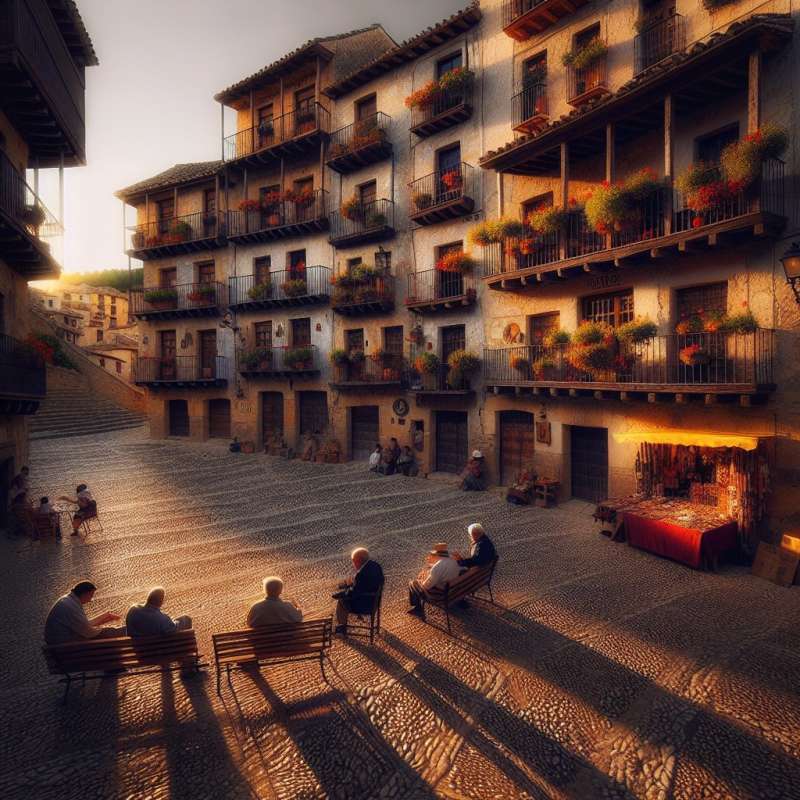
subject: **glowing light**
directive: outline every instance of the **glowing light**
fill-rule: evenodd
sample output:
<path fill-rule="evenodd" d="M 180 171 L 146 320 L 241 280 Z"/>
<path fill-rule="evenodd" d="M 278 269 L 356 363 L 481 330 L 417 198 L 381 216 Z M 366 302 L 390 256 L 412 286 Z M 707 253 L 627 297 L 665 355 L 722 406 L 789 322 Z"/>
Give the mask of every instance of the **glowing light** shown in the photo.
<path fill-rule="evenodd" d="M 691 431 L 637 431 L 635 432 L 621 432 L 612 434 L 615 441 L 619 443 L 646 442 L 653 444 L 668 444 L 717 448 L 722 447 L 737 447 L 744 450 L 755 450 L 759 442 L 758 437 L 753 437 L 730 434 L 720 434 Z"/>

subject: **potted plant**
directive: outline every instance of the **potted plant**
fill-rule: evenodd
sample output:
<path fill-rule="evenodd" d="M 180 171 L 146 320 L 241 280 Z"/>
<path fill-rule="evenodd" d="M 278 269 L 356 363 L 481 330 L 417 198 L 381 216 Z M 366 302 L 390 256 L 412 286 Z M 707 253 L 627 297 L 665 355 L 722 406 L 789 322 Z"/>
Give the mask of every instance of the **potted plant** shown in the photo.
<path fill-rule="evenodd" d="M 304 296 L 308 294 L 307 281 L 303 278 L 296 278 L 282 282 L 282 288 L 284 295 L 288 298 L 294 298 Z"/>
<path fill-rule="evenodd" d="M 530 367 L 530 363 L 527 358 L 519 355 L 511 355 L 509 362 L 510 367 L 515 371 L 526 374 Z"/>
<path fill-rule="evenodd" d="M 441 174 L 441 180 L 448 192 L 456 192 L 461 190 L 462 184 L 462 176 L 459 169 L 453 169 Z"/>
<path fill-rule="evenodd" d="M 526 222 L 533 232 L 540 235 L 545 235 L 554 234 L 566 228 L 568 220 L 568 213 L 566 210 L 550 206 L 539 205 L 535 210 L 528 214 Z"/>
<path fill-rule="evenodd" d="M 634 344 L 640 344 L 649 342 L 657 335 L 658 329 L 656 324 L 646 317 L 637 317 L 637 318 L 616 328 L 616 335 L 619 341 Z"/>
<path fill-rule="evenodd" d="M 417 210 L 421 210 L 429 208 L 433 201 L 432 195 L 427 192 L 417 192 L 412 196 L 412 200 Z"/>
<path fill-rule="evenodd" d="M 457 350 L 449 355 L 447 362 L 449 368 L 447 379 L 448 384 L 454 389 L 460 389 L 469 388 L 469 378 L 479 368 L 480 364 L 478 357 L 474 354 L 464 350 Z"/>
<path fill-rule="evenodd" d="M 370 215 L 367 221 L 367 228 L 383 228 L 387 226 L 388 222 L 387 216 L 384 213 L 378 212 Z"/>
<path fill-rule="evenodd" d="M 553 380 L 558 377 L 554 373 L 556 369 L 556 363 L 554 359 L 548 356 L 542 356 L 534 361 L 531 367 L 533 375 L 535 380 Z"/>
<path fill-rule="evenodd" d="M 561 63 L 565 66 L 570 66 L 577 70 L 583 70 L 591 66 L 606 56 L 608 49 L 607 43 L 598 37 L 595 37 L 576 50 L 572 50 L 563 54 Z"/>
<path fill-rule="evenodd" d="M 241 358 L 241 362 L 246 371 L 267 371 L 271 368 L 272 356 L 271 350 L 264 348 L 258 348 L 244 353 Z"/>
<path fill-rule="evenodd" d="M 239 210 L 248 213 L 257 212 L 261 209 L 261 205 L 258 200 L 254 199 L 244 199 L 239 202 L 238 207 Z"/>
<path fill-rule="evenodd" d="M 132 235 L 131 242 L 132 249 L 136 250 L 143 249 L 145 245 L 146 238 L 144 232 L 136 230 Z"/>
<path fill-rule="evenodd" d="M 360 200 L 357 196 L 353 196 L 343 202 L 340 210 L 343 217 L 353 222 L 357 221 L 363 212 Z"/>
<path fill-rule="evenodd" d="M 33 204 L 24 206 L 21 216 L 24 224 L 29 227 L 36 229 L 43 225 L 46 219 L 46 215 L 44 210 L 39 204 Z"/>
<path fill-rule="evenodd" d="M 172 288 L 157 288 L 144 291 L 144 300 L 150 305 L 159 310 L 165 310 L 177 307 L 178 294 L 176 289 Z"/>
<path fill-rule="evenodd" d="M 299 347 L 293 349 L 287 350 L 285 354 L 285 362 L 289 368 L 297 370 L 307 370 L 312 368 L 313 364 L 313 350 L 309 347 Z"/>
<path fill-rule="evenodd" d="M 257 283 L 250 287 L 247 292 L 248 296 L 251 300 L 258 301 L 271 298 L 272 294 L 272 285 L 271 280 L 267 280 L 260 283 Z"/>
<path fill-rule="evenodd" d="M 342 349 L 334 349 L 330 354 L 331 363 L 339 367 L 345 367 L 349 362 L 349 356 L 346 350 Z"/>
<path fill-rule="evenodd" d="M 439 90 L 443 93 L 448 93 L 462 95 L 473 85 L 475 75 L 472 71 L 465 67 L 461 66 L 450 70 L 443 74 L 439 80 Z"/>
<path fill-rule="evenodd" d="M 758 327 L 757 321 L 751 310 L 747 309 L 737 314 L 727 315 L 724 319 L 719 329 L 727 333 L 744 334 L 754 333 Z M 747 305 L 746 301 L 743 305 Z"/>
<path fill-rule="evenodd" d="M 441 89 L 438 81 L 432 80 L 405 98 L 405 105 L 409 108 L 424 108 L 434 103 L 441 95 Z"/>
<path fill-rule="evenodd" d="M 679 358 L 682 364 L 691 367 L 704 365 L 709 363 L 710 358 L 708 352 L 702 348 L 700 344 L 694 343 L 681 348 L 679 352 Z"/>
<path fill-rule="evenodd" d="M 438 259 L 435 265 L 436 270 L 441 272 L 458 273 L 464 274 L 469 272 L 475 267 L 475 261 L 470 255 L 461 251 L 453 250 L 446 253 Z"/>
<path fill-rule="evenodd" d="M 418 355 L 414 362 L 414 367 L 421 375 L 432 375 L 437 373 L 440 365 L 440 359 L 433 353 L 427 351 Z"/>
<path fill-rule="evenodd" d="M 216 289 L 213 285 L 205 284 L 201 284 L 194 287 L 192 291 L 187 294 L 187 299 L 197 305 L 210 305 L 215 303 L 216 299 Z"/>
<path fill-rule="evenodd" d="M 764 161 L 770 158 L 779 158 L 789 145 L 788 133 L 785 129 L 775 125 L 766 125 L 743 138 L 728 145 L 721 154 L 720 162 L 723 173 L 728 182 L 736 187 L 745 188 L 760 178 Z"/>
<path fill-rule="evenodd" d="M 175 220 L 170 227 L 169 233 L 175 242 L 178 243 L 190 240 L 193 236 L 193 230 L 191 225 L 184 220 Z"/>
<path fill-rule="evenodd" d="M 586 321 L 581 324 L 572 336 L 572 342 L 566 353 L 568 362 L 576 369 L 597 380 L 609 378 L 609 373 L 614 369 L 614 361 L 618 352 L 617 341 L 613 328 L 607 324 L 591 321 Z"/>

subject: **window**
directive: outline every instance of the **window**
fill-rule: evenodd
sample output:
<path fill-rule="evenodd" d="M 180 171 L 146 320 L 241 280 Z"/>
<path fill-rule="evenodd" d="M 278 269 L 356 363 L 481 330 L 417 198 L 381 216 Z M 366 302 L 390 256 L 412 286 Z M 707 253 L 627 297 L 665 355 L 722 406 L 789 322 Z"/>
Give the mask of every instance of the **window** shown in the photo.
<path fill-rule="evenodd" d="M 523 202 L 521 206 L 522 220 L 526 222 L 530 214 L 541 207 L 553 207 L 553 192 L 548 192 L 536 196 Z"/>
<path fill-rule="evenodd" d="M 287 268 L 290 279 L 296 279 L 305 278 L 306 264 L 306 249 L 291 251 L 287 253 Z"/>
<path fill-rule="evenodd" d="M 216 192 L 215 188 L 209 188 L 204 191 L 204 209 L 207 214 L 211 214 L 216 212 Z"/>
<path fill-rule="evenodd" d="M 315 87 L 311 86 L 300 90 L 295 93 L 295 134 L 298 135 L 314 130 L 316 126 Z"/>
<path fill-rule="evenodd" d="M 391 251 L 387 251 L 381 248 L 378 252 L 375 253 L 374 262 L 376 267 L 382 270 L 385 274 L 389 274 L 391 269 Z"/>
<path fill-rule="evenodd" d="M 257 109 L 257 131 L 258 143 L 260 147 L 268 146 L 271 142 L 274 136 L 274 108 L 272 102 Z"/>
<path fill-rule="evenodd" d="M 463 65 L 462 54 L 460 51 L 439 60 L 436 66 L 436 78 L 439 79 L 446 73 Z"/>
<path fill-rule="evenodd" d="M 103 340 L 103 335 L 104 333 L 102 329 L 98 329 L 96 332 L 96 341 L 98 342 L 102 342 Z"/>
<path fill-rule="evenodd" d="M 314 187 L 313 177 L 308 177 L 294 181 L 294 191 L 297 197 L 293 205 L 293 209 L 296 222 L 312 221 L 315 218 Z"/>
<path fill-rule="evenodd" d="M 297 347 L 306 347 L 311 345 L 311 322 L 310 318 L 291 319 L 291 328 L 292 346 Z"/>
<path fill-rule="evenodd" d="M 528 318 L 528 333 L 529 343 L 534 346 L 542 346 L 546 335 L 550 332 L 559 329 L 560 325 L 560 316 L 559 312 L 549 312 L 547 313 L 535 315 Z"/>
<path fill-rule="evenodd" d="M 369 96 L 356 101 L 355 106 L 355 117 L 356 121 L 362 121 L 374 117 L 377 113 L 377 98 L 375 94 Z"/>
<path fill-rule="evenodd" d="M 358 187 L 359 199 L 362 209 L 372 204 L 376 201 L 377 193 L 377 185 L 375 180 L 362 184 Z"/>
<path fill-rule="evenodd" d="M 167 233 L 172 219 L 175 215 L 175 208 L 174 197 L 164 199 L 156 202 L 158 226 L 158 230 L 160 234 Z"/>
<path fill-rule="evenodd" d="M 522 62 L 522 85 L 524 89 L 544 83 L 546 79 L 547 71 L 547 57 L 546 52 L 542 52 Z"/>
<path fill-rule="evenodd" d="M 349 353 L 360 352 L 364 352 L 365 344 L 364 331 L 362 327 L 358 329 L 353 329 L 345 330 L 345 348 Z"/>
<path fill-rule="evenodd" d="M 457 144 L 444 148 L 437 153 L 437 164 L 439 173 L 443 173 L 460 170 L 461 160 L 460 144 Z"/>
<path fill-rule="evenodd" d="M 253 263 L 253 271 L 255 282 L 255 284 L 262 284 L 268 282 L 270 278 L 271 260 L 271 256 L 263 256 L 254 258 Z"/>
<path fill-rule="evenodd" d="M 174 288 L 177 283 L 177 270 L 176 266 L 171 268 L 164 268 L 159 271 L 159 288 Z"/>
<path fill-rule="evenodd" d="M 583 319 L 598 322 L 605 322 L 613 327 L 617 327 L 634 319 L 634 305 L 632 289 L 627 291 L 594 296 L 583 298 Z"/>
<path fill-rule="evenodd" d="M 123 370 L 123 368 L 122 370 L 123 365 L 121 361 L 116 361 L 115 363 L 116 373 L 118 374 L 122 374 Z"/>
<path fill-rule="evenodd" d="M 307 194 L 313 192 L 314 186 L 313 176 L 309 176 L 294 181 L 293 187 L 295 194 Z"/>
<path fill-rule="evenodd" d="M 204 262 L 197 265 L 197 271 L 198 283 L 203 284 L 213 284 L 215 280 L 215 262 L 211 261 L 212 262 Z"/>
<path fill-rule="evenodd" d="M 719 164 L 722 152 L 726 146 L 734 142 L 738 141 L 739 137 L 738 123 L 723 129 L 701 137 L 698 137 L 695 141 L 695 145 L 697 160 L 712 165 Z"/>
<path fill-rule="evenodd" d="M 309 86 L 295 92 L 295 108 L 299 111 L 304 111 L 313 109 L 313 105 L 315 97 L 315 86 Z"/>
<path fill-rule="evenodd" d="M 347 274 L 351 274 L 354 269 L 362 264 L 362 257 L 355 257 L 347 259 Z"/>
<path fill-rule="evenodd" d="M 706 313 L 716 313 L 723 314 L 727 313 L 727 281 L 679 289 L 676 294 L 678 318 L 682 319 L 694 315 L 701 309 Z"/>
<path fill-rule="evenodd" d="M 274 202 L 272 198 L 280 196 L 281 187 L 279 183 L 259 188 L 259 201 L 262 208 L 266 214 L 277 213 L 280 208 L 279 202 Z M 268 196 L 271 196 L 270 201 L 266 201 Z"/>
<path fill-rule="evenodd" d="M 448 358 L 453 352 L 466 349 L 465 334 L 465 325 L 456 325 L 441 328 L 441 361 L 446 364 Z"/>
<path fill-rule="evenodd" d="M 272 345 L 272 321 L 266 321 L 264 322 L 255 323 L 254 328 L 254 341 L 256 349 L 271 349 Z"/>
<path fill-rule="evenodd" d="M 391 326 L 383 328 L 383 348 L 386 352 L 397 355 L 403 355 L 403 344 L 404 340 L 403 333 L 403 326 Z"/>
<path fill-rule="evenodd" d="M 575 34 L 574 39 L 574 46 L 576 50 L 578 50 L 584 47 L 590 42 L 600 37 L 600 24 L 597 23 Z"/>

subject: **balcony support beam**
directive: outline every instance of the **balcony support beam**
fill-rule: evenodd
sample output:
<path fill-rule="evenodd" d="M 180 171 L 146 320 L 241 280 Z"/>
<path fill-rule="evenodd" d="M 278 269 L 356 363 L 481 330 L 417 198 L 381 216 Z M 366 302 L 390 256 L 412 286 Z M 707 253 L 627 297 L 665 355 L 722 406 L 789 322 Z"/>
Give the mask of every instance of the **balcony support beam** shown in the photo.
<path fill-rule="evenodd" d="M 760 124 L 761 52 L 757 50 L 750 53 L 748 64 L 748 96 L 747 119 L 747 133 L 753 133 L 760 128 Z"/>

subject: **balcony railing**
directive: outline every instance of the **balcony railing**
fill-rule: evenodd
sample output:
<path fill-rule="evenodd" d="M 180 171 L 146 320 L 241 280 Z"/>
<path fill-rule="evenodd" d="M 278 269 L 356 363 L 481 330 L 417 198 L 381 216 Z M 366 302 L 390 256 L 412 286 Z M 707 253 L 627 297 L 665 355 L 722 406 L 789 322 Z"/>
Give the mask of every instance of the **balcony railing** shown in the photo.
<path fill-rule="evenodd" d="M 320 371 L 320 355 L 317 347 L 313 345 L 300 345 L 263 348 L 240 349 L 237 353 L 238 371 L 243 374 L 251 377 L 275 375 L 292 377 L 290 376 L 306 373 L 315 373 Z"/>
<path fill-rule="evenodd" d="M 519 92 L 512 97 L 512 122 L 514 130 L 527 133 L 531 133 L 538 129 L 548 117 L 548 107 L 547 84 L 542 81 L 527 85 Z"/>
<path fill-rule="evenodd" d="M 473 88 L 470 84 L 463 88 L 438 91 L 430 101 L 421 105 L 413 106 L 411 113 L 411 131 L 420 136 L 426 136 L 468 119 L 472 110 L 472 102 Z"/>
<path fill-rule="evenodd" d="M 474 207 L 475 187 L 474 169 L 470 164 L 463 163 L 451 169 L 435 172 L 420 178 L 410 184 L 410 215 L 413 220 L 423 224 L 471 212 Z"/>
<path fill-rule="evenodd" d="M 333 244 L 358 243 L 377 240 L 391 235 L 394 229 L 394 202 L 385 198 L 358 205 L 355 209 L 345 212 L 341 210 L 330 215 L 330 239 Z"/>
<path fill-rule="evenodd" d="M 232 238 L 241 237 L 256 239 L 263 238 L 275 238 L 321 229 L 327 225 L 328 215 L 328 192 L 320 188 L 301 196 L 286 198 L 263 203 L 253 202 L 256 207 L 251 209 L 246 208 L 228 213 L 228 236 Z"/>
<path fill-rule="evenodd" d="M 571 104 L 581 104 L 593 98 L 608 92 L 607 69 L 607 57 L 603 56 L 585 68 L 577 68 L 569 65 L 567 69 L 568 87 L 567 101 Z"/>
<path fill-rule="evenodd" d="M 268 276 L 247 275 L 231 277 L 228 281 L 228 293 L 229 305 L 233 307 L 263 307 L 302 305 L 328 300 L 331 288 L 330 282 L 331 270 L 326 266 L 310 266 L 300 270 L 294 269 L 270 272 Z"/>
<path fill-rule="evenodd" d="M 219 384 L 229 379 L 229 363 L 227 358 L 223 356 L 208 357 L 192 356 L 175 356 L 170 358 L 150 357 L 139 357 L 135 369 L 135 384 L 166 384 L 201 385 L 211 383 Z"/>
<path fill-rule="evenodd" d="M 394 276 L 388 275 L 366 277 L 353 282 L 338 283 L 334 288 L 331 300 L 332 307 L 342 313 L 366 313 L 371 311 L 386 310 L 394 305 L 395 289 Z"/>
<path fill-rule="evenodd" d="M 224 157 L 226 161 L 232 161 L 287 144 L 316 132 L 327 133 L 330 129 L 330 112 L 318 102 L 309 102 L 301 107 L 269 120 L 265 120 L 255 126 L 246 128 L 224 138 Z"/>
<path fill-rule="evenodd" d="M 215 212 L 196 212 L 191 214 L 171 217 L 147 222 L 129 227 L 130 235 L 130 250 L 135 252 L 176 248 L 205 240 L 215 240 L 224 233 L 224 225 L 221 219 L 222 215 Z"/>
<path fill-rule="evenodd" d="M 675 53 L 682 51 L 685 47 L 685 22 L 682 15 L 675 13 L 663 18 L 648 23 L 635 38 L 634 45 L 635 75 Z"/>
<path fill-rule="evenodd" d="M 718 387 L 745 388 L 771 386 L 773 379 L 774 330 L 759 329 L 751 333 L 704 333 L 660 335 L 639 344 L 620 346 L 617 358 L 619 368 L 600 374 L 589 374 L 573 366 L 568 357 L 570 344 L 547 348 L 541 345 L 520 345 L 498 348 L 486 348 L 484 352 L 484 378 L 488 385 L 523 386 L 541 384 L 565 384 L 622 385 L 647 391 L 662 392 Z M 686 348 L 697 351 L 690 355 Z"/>
<path fill-rule="evenodd" d="M 225 287 L 219 282 L 208 282 L 176 285 L 171 287 L 146 287 L 133 289 L 131 293 L 131 312 L 135 317 L 160 316 L 166 318 L 185 316 L 206 316 L 217 313 L 220 307 L 225 305 Z"/>
<path fill-rule="evenodd" d="M 361 360 L 355 360 L 345 364 L 333 365 L 334 384 L 344 385 L 349 384 L 404 384 L 406 377 L 406 366 L 402 354 L 388 354 L 376 355 L 367 355 Z"/>
<path fill-rule="evenodd" d="M 472 384 L 478 379 L 474 376 L 470 378 L 452 370 L 445 364 L 440 364 L 433 373 L 422 373 L 415 371 L 412 376 L 410 389 L 413 391 L 427 393 L 445 393 L 472 394 Z"/>
<path fill-rule="evenodd" d="M 502 8 L 502 27 L 506 34 L 517 41 L 524 41 L 532 35 L 539 33 L 575 11 L 579 7 L 585 4 L 589 0 L 570 0 L 566 2 L 559 0 L 504 0 Z"/>
<path fill-rule="evenodd" d="M 405 304 L 410 307 L 425 306 L 467 305 L 473 303 L 476 298 L 476 284 L 474 276 L 470 274 L 433 269 L 408 274 L 408 290 Z"/>
<path fill-rule="evenodd" d="M 0 334 L 0 402 L 7 400 L 34 400 L 43 399 L 46 394 L 46 365 L 41 355 L 35 348 L 8 335 Z"/>
<path fill-rule="evenodd" d="M 330 137 L 327 163 L 333 169 L 339 172 L 346 173 L 363 166 L 374 163 L 391 154 L 392 146 L 388 139 L 388 133 L 391 117 L 381 112 L 377 112 L 333 132 Z"/>

